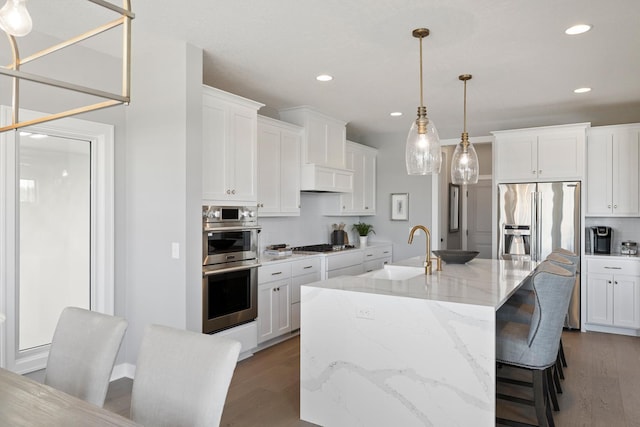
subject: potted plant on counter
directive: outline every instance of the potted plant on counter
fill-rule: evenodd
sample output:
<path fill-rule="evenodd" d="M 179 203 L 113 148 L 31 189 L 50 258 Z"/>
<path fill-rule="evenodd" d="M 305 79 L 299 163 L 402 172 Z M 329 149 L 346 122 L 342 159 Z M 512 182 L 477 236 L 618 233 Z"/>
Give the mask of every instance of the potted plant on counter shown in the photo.
<path fill-rule="evenodd" d="M 367 242 L 368 236 L 371 233 L 375 234 L 373 227 L 373 225 L 362 222 L 353 224 L 353 229 L 357 231 L 359 235 L 360 241 L 360 247 L 363 248 L 367 246 Z"/>

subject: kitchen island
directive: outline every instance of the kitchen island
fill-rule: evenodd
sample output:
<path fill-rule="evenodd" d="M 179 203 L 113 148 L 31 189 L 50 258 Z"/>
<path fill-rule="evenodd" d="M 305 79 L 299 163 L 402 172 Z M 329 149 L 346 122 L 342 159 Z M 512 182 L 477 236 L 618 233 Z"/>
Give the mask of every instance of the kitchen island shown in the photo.
<path fill-rule="evenodd" d="M 532 262 L 476 259 L 465 265 L 445 264 L 442 271 L 424 276 L 423 258 L 415 257 L 360 276 L 344 276 L 304 285 L 301 291 L 302 316 L 301 321 L 301 419 L 324 426 L 495 426 L 495 312 L 518 288 L 535 266 Z"/>

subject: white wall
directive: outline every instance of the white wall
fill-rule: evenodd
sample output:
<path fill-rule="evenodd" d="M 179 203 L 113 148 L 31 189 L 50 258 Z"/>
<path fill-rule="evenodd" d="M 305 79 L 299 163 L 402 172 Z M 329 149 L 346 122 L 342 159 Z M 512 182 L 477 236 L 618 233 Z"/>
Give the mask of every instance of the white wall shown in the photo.
<path fill-rule="evenodd" d="M 200 317 L 201 305 L 187 300 L 198 294 L 195 290 L 201 289 L 201 255 L 196 249 L 202 247 L 196 243 L 201 237 L 201 163 L 199 155 L 201 151 L 201 116 L 202 50 L 161 36 L 136 31 L 136 41 L 133 45 L 132 102 L 127 111 L 127 130 L 124 163 L 117 166 L 116 174 L 124 177 L 124 194 L 119 194 L 118 201 L 124 204 L 123 233 L 120 237 L 124 240 L 124 288 L 126 295 L 126 316 L 129 326 L 126 336 L 126 361 L 135 364 L 139 346 L 146 326 L 153 323 L 182 328 L 190 327 L 194 317 L 192 310 Z M 171 244 L 178 243 L 181 249 L 180 259 L 171 258 Z"/>
<path fill-rule="evenodd" d="M 380 134 L 362 141 L 365 144 L 378 149 L 377 180 L 377 215 L 369 221 L 374 224 L 376 232 L 376 239 L 389 241 L 393 242 L 393 255 L 394 261 L 425 254 L 425 243 L 424 236 L 415 236 L 413 245 L 407 244 L 410 228 L 415 225 L 421 224 L 432 229 L 432 202 L 437 204 L 437 200 L 432 200 L 432 176 L 410 176 L 406 174 L 405 157 L 405 150 L 406 134 Z M 409 193 L 409 221 L 390 221 L 390 193 Z"/>

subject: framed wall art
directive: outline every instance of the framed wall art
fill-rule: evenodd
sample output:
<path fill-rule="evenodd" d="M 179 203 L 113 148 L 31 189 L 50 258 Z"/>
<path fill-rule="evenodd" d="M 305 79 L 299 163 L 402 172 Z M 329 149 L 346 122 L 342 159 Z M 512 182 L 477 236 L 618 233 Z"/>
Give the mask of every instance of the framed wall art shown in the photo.
<path fill-rule="evenodd" d="M 456 184 L 449 184 L 449 233 L 459 232 L 460 212 L 461 201 L 460 196 L 460 186 Z"/>
<path fill-rule="evenodd" d="M 408 221 L 408 213 L 409 193 L 391 193 L 391 220 Z"/>

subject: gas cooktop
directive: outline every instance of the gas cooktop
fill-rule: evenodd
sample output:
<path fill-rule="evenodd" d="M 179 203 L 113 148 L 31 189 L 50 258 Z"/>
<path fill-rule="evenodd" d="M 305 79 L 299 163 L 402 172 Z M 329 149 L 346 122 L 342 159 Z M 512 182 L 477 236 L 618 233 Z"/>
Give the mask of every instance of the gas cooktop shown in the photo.
<path fill-rule="evenodd" d="M 321 252 L 319 253 L 328 252 L 333 252 L 356 248 L 352 245 L 342 245 L 320 244 L 315 245 L 301 246 L 291 248 L 295 252 Z"/>

